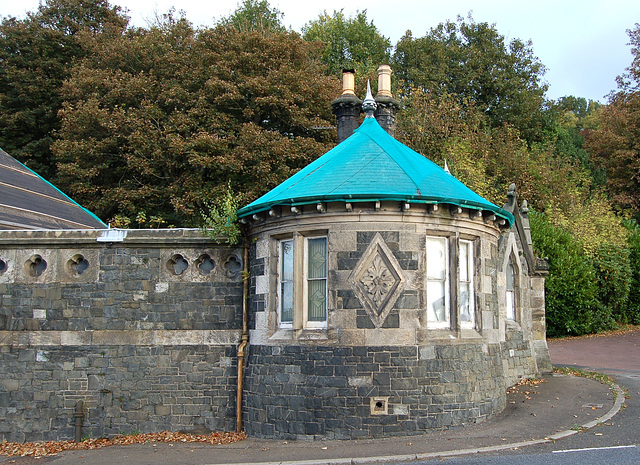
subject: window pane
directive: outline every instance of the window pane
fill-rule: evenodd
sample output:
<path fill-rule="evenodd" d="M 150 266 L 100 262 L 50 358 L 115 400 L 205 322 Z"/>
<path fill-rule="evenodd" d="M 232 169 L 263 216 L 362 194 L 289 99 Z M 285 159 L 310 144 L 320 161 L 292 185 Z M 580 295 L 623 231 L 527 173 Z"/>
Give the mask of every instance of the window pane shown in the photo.
<path fill-rule="evenodd" d="M 506 294 L 507 319 L 510 320 L 515 320 L 515 305 L 514 292 L 512 291 L 507 291 Z"/>
<path fill-rule="evenodd" d="M 281 289 L 281 322 L 286 323 L 291 323 L 293 320 L 293 281 L 287 282 L 282 282 Z"/>
<path fill-rule="evenodd" d="M 326 279 L 320 279 L 318 280 L 312 280 L 308 281 L 308 321 L 326 321 Z"/>
<path fill-rule="evenodd" d="M 445 290 L 445 282 L 431 281 L 427 283 L 427 317 L 429 322 L 448 322 L 448 317 L 446 309 Z"/>
<path fill-rule="evenodd" d="M 280 279 L 280 323 L 291 323 L 293 320 L 293 240 L 280 241 L 281 254 Z"/>
<path fill-rule="evenodd" d="M 326 238 L 308 239 L 308 279 L 326 278 L 327 274 L 327 243 Z"/>
<path fill-rule="evenodd" d="M 307 277 L 307 322 L 325 322 L 327 318 L 327 238 L 322 238 L 313 238 L 307 240 L 307 267 L 306 271 Z"/>
<path fill-rule="evenodd" d="M 459 297 L 460 301 L 460 319 L 462 323 L 472 323 L 473 321 L 471 302 L 471 298 L 469 290 L 469 283 L 461 282 L 460 285 Z"/>
<path fill-rule="evenodd" d="M 426 285 L 427 297 L 427 321 L 437 327 L 448 327 L 450 318 L 449 290 L 448 259 L 447 255 L 448 251 L 448 239 L 444 237 L 427 237 L 426 247 L 427 263 L 427 281 Z"/>
<path fill-rule="evenodd" d="M 469 242 L 460 242 L 459 272 L 460 280 L 465 281 L 469 281 L 469 272 L 468 268 L 469 264 Z"/>
<path fill-rule="evenodd" d="M 506 271 L 506 286 L 507 290 L 514 290 L 514 283 L 515 279 L 514 272 L 514 268 L 512 264 L 508 263 Z"/>
<path fill-rule="evenodd" d="M 281 244 L 282 255 L 281 259 L 282 267 L 281 272 L 282 274 L 281 279 L 285 281 L 293 281 L 293 241 L 288 241 L 282 241 Z"/>
<path fill-rule="evenodd" d="M 427 238 L 427 276 L 428 278 L 445 280 L 446 271 L 446 238 Z"/>
<path fill-rule="evenodd" d="M 473 243 L 469 241 L 460 241 L 459 277 L 459 287 L 458 291 L 459 305 L 459 314 L 460 322 L 463 327 L 473 327 L 475 323 L 474 292 L 473 283 L 473 274 L 474 270 L 473 259 Z"/>

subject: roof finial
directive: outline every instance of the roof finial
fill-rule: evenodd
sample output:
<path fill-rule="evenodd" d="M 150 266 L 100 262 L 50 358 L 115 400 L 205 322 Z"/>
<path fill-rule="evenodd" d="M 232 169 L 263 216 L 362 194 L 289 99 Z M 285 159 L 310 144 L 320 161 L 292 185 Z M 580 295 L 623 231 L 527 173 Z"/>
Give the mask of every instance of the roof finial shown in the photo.
<path fill-rule="evenodd" d="M 444 171 L 449 174 L 451 174 L 450 170 L 447 163 L 446 158 L 444 161 Z"/>
<path fill-rule="evenodd" d="M 371 91 L 370 82 L 368 79 L 367 84 L 367 94 L 364 101 L 362 105 L 362 110 L 365 112 L 366 118 L 374 118 L 374 113 L 377 107 L 377 105 L 373 97 Z"/>

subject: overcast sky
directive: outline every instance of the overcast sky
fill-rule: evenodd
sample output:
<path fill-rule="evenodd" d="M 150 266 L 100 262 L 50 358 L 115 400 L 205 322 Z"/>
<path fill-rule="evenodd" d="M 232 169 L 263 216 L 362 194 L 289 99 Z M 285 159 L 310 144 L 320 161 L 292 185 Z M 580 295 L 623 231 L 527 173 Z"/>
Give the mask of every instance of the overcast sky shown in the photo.
<path fill-rule="evenodd" d="M 284 13 L 284 24 L 298 31 L 307 22 L 316 18 L 325 10 L 330 14 L 342 8 L 348 17 L 358 11 L 367 10 L 367 16 L 394 45 L 407 29 L 413 32 L 414 37 L 421 37 L 432 27 L 448 19 L 455 20 L 458 15 L 467 16 L 471 11 L 476 22 L 495 23 L 499 33 L 509 39 L 531 40 L 535 54 L 548 69 L 545 78 L 550 87 L 546 97 L 554 99 L 568 94 L 606 102 L 605 96 L 616 88 L 615 77 L 621 74 L 632 63 L 627 30 L 633 28 L 636 22 L 640 22 L 640 2 L 636 0 L 537 0 L 528 2 L 512 0 L 351 0 L 324 0 L 320 1 L 290 0 L 269 0 L 270 5 Z M 129 10 L 129 15 L 135 25 L 146 26 L 148 18 L 153 18 L 156 12 L 162 14 L 173 6 L 185 12 L 188 19 L 196 25 L 211 26 L 215 20 L 228 15 L 236 9 L 240 0 L 111 0 L 111 4 L 117 4 Z M 24 17 L 26 11 L 36 11 L 39 0 L 0 0 L 0 16 Z"/>

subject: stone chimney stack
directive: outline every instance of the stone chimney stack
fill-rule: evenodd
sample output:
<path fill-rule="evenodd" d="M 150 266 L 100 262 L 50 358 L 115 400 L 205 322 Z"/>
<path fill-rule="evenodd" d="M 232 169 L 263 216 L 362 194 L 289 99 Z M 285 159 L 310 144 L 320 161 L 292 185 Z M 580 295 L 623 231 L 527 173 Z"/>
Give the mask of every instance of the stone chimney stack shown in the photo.
<path fill-rule="evenodd" d="M 378 69 L 378 91 L 375 97 L 377 105 L 377 109 L 375 113 L 375 117 L 379 124 L 384 129 L 393 137 L 395 136 L 396 124 L 396 114 L 400 107 L 400 102 L 393 98 L 391 90 L 391 75 L 392 71 L 389 65 L 380 65 Z"/>
<path fill-rule="evenodd" d="M 336 115 L 337 125 L 337 142 L 340 143 L 352 135 L 354 131 L 359 125 L 359 115 L 361 111 L 362 101 L 355 94 L 355 71 L 351 69 L 345 69 L 343 72 L 343 93 L 335 100 L 331 104 L 332 113 Z"/>

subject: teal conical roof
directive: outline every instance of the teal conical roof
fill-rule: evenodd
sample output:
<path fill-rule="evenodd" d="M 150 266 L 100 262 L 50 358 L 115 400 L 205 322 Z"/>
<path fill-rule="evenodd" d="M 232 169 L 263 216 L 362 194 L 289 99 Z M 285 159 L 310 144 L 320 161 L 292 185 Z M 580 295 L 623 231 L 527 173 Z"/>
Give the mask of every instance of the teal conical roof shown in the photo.
<path fill-rule="evenodd" d="M 242 217 L 268 210 L 274 206 L 294 206 L 321 202 L 340 201 L 348 202 L 388 200 L 412 203 L 449 204 L 467 208 L 490 211 L 512 223 L 513 215 L 481 197 L 434 163 L 390 136 L 374 118 L 365 118 L 364 122 L 350 137 L 272 190 L 238 211 L 238 216 Z"/>

